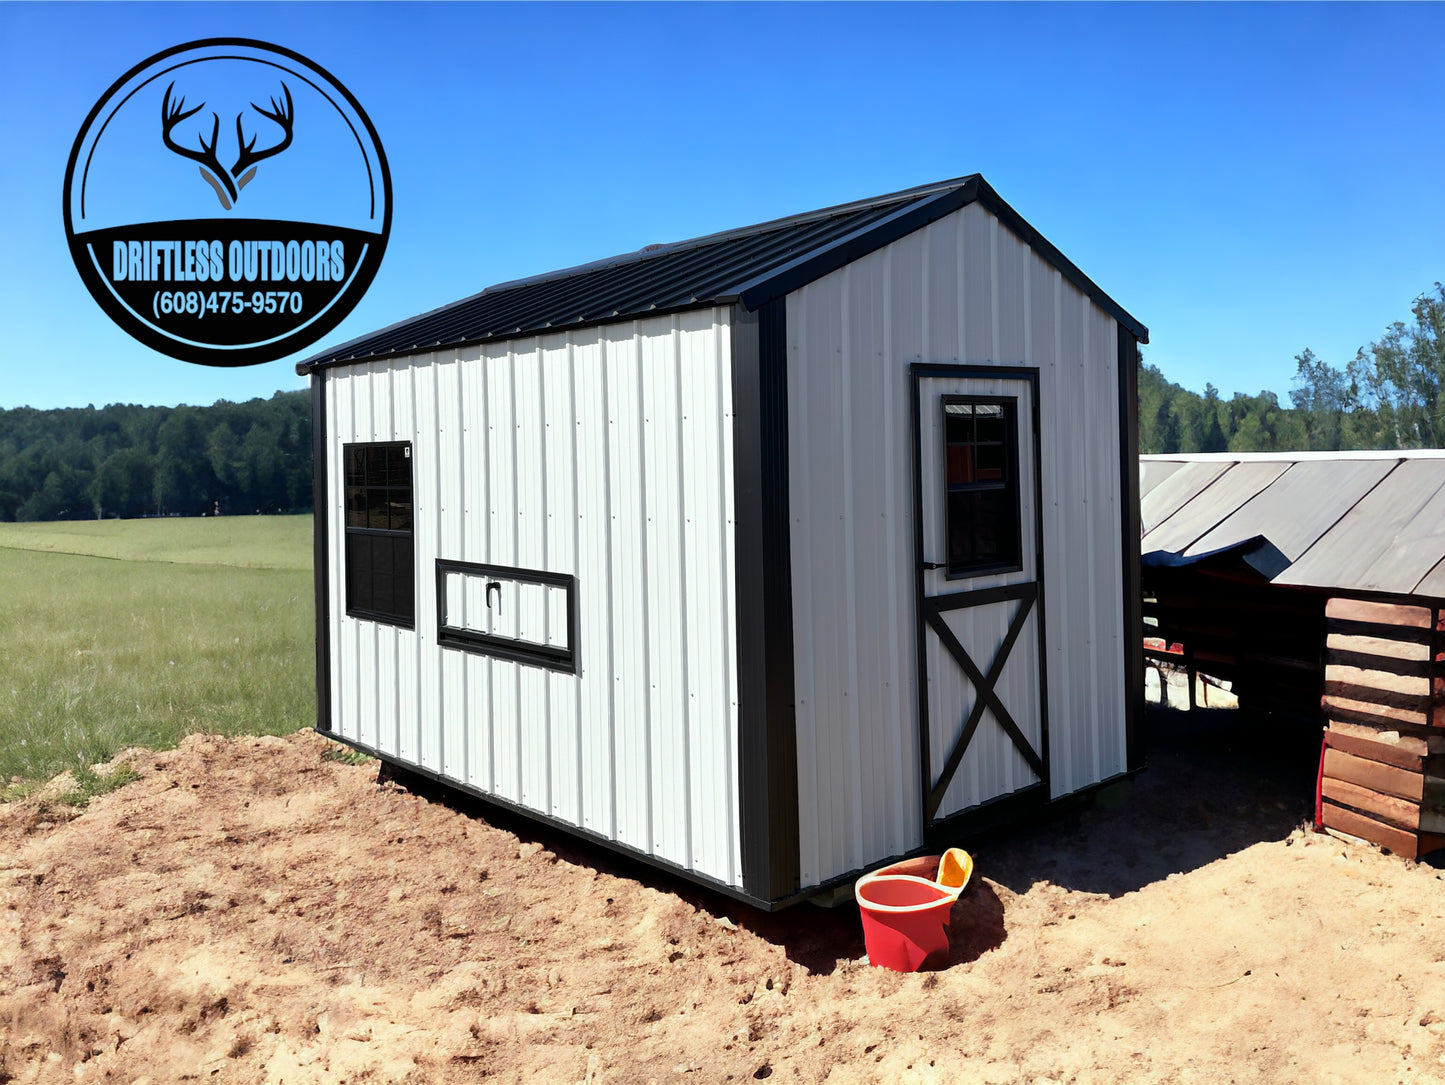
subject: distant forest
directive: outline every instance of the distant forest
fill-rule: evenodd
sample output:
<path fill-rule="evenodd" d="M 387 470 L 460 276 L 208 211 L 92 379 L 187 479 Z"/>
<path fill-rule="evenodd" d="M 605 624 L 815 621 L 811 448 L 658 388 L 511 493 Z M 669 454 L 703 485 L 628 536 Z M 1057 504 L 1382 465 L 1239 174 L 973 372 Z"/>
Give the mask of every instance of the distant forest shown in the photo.
<path fill-rule="evenodd" d="M 1445 287 L 1438 283 L 1414 301 L 1411 321 L 1393 323 L 1379 340 L 1361 349 L 1344 368 L 1334 368 L 1307 349 L 1295 357 L 1296 371 L 1287 407 L 1270 391 L 1224 399 L 1211 383 L 1202 396 L 1167 380 L 1156 367 L 1142 365 L 1139 376 L 1140 452 L 1145 453 L 1445 448 Z"/>
<path fill-rule="evenodd" d="M 243 403 L 221 401 L 209 407 L 149 407 L 129 405 L 43 410 L 20 408 L 0 411 L 0 520 L 50 520 L 140 516 L 304 512 L 312 509 L 310 393 L 295 390 Z M 1414 302 L 1411 322 L 1397 322 L 1342 368 L 1334 368 L 1307 349 L 1299 355 L 1288 407 L 1271 391 L 1223 399 L 1211 383 L 1202 396 L 1167 380 L 1157 367 L 1141 365 L 1139 377 L 1140 451 L 1147 453 L 1445 447 L 1445 287 L 1438 283 Z"/>
<path fill-rule="evenodd" d="M 240 403 L 221 401 L 206 407 L 154 407 L 129 405 L 41 410 L 25 407 L 0 411 L 0 520 L 36 521 L 178 514 L 182 515 L 304 512 L 312 509 L 310 393 L 302 389 Z"/>

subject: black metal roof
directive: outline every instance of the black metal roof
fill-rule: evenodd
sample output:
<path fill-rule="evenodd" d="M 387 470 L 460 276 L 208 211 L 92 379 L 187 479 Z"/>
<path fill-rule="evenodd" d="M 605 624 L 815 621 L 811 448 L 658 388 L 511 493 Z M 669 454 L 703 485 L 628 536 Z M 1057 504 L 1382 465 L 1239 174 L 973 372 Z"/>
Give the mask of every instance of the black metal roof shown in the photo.
<path fill-rule="evenodd" d="M 980 176 L 976 174 L 684 241 L 658 246 L 555 272 L 487 287 L 480 293 L 318 353 L 296 366 L 301 375 L 319 368 L 513 338 L 707 306 L 739 303 L 750 311 L 975 201 L 982 203 L 1037 252 L 1143 342 L 1148 342 L 1148 329 L 1121 308 L 1009 207 Z"/>

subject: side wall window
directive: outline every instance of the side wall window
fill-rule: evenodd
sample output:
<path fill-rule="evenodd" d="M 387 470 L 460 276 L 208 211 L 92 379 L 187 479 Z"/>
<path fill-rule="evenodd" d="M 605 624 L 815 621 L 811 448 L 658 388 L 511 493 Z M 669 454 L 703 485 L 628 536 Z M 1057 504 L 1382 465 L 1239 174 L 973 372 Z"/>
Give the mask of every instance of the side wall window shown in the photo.
<path fill-rule="evenodd" d="M 346 510 L 345 557 L 346 614 L 411 628 L 414 623 L 414 582 L 413 493 L 411 445 L 406 442 L 348 444 L 343 447 Z"/>
<path fill-rule="evenodd" d="M 1021 569 L 1022 560 L 1017 449 L 1017 402 L 1016 398 L 943 396 L 945 455 L 945 513 L 947 548 L 946 575 L 950 578 Z"/>

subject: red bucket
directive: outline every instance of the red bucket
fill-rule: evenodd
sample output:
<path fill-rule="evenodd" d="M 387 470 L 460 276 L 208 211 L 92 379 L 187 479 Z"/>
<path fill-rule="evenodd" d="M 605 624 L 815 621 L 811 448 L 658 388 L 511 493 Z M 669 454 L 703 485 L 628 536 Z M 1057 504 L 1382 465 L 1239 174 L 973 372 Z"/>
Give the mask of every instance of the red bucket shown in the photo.
<path fill-rule="evenodd" d="M 871 964 L 902 972 L 915 972 L 927 962 L 940 963 L 947 958 L 949 949 L 948 930 L 949 913 L 959 893 L 932 881 L 914 875 L 867 875 L 855 884 L 855 897 L 859 905 L 868 956 Z"/>

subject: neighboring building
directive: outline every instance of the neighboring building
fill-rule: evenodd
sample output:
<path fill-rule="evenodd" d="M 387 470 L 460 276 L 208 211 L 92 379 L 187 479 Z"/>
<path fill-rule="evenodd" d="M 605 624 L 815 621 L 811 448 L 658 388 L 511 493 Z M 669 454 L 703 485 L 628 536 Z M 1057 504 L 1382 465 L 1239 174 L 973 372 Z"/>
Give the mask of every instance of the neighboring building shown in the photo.
<path fill-rule="evenodd" d="M 1137 583 L 1136 355 L 1147 332 L 974 175 L 509 283 L 321 353 L 298 368 L 312 378 L 315 406 L 319 730 L 383 758 L 770 908 L 854 877 L 861 870 L 1118 777 L 1143 763 L 1136 704 L 1142 684 Z"/>
<path fill-rule="evenodd" d="M 1445 451 L 1209 454 L 1140 457 L 1145 612 L 1159 638 L 1182 645 L 1188 665 L 1232 682 L 1241 708 L 1326 729 L 1321 811 L 1323 823 L 1412 857 L 1445 845 L 1445 503 Z"/>

